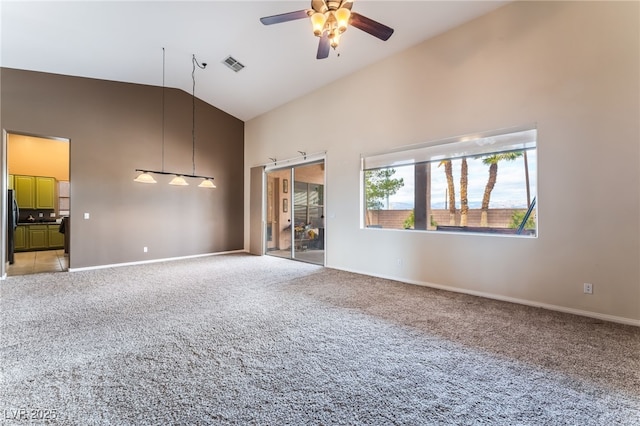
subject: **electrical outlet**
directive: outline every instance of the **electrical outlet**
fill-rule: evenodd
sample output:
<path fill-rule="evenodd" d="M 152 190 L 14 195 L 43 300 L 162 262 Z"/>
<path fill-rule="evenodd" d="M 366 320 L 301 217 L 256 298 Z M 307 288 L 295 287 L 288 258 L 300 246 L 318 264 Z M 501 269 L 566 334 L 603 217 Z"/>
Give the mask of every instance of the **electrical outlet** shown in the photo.
<path fill-rule="evenodd" d="M 593 285 L 590 283 L 584 283 L 583 288 L 585 294 L 593 294 Z"/>
<path fill-rule="evenodd" d="M 84 216 L 85 221 L 86 220 L 90 219 L 90 213 L 86 212 L 85 212 L 83 218 Z"/>
<path fill-rule="evenodd" d="M 39 212 L 38 215 L 39 218 L 43 218 L 44 216 L 45 215 L 41 212 Z"/>
<path fill-rule="evenodd" d="M 146 247 L 143 247 L 143 252 L 146 253 L 148 252 L 148 247 L 144 246 Z"/>

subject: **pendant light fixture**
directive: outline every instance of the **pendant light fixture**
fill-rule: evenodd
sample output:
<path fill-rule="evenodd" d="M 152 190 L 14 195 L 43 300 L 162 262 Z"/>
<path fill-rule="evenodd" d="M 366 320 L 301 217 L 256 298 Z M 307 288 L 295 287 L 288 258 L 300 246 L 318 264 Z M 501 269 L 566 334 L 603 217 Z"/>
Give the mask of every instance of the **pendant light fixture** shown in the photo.
<path fill-rule="evenodd" d="M 162 171 L 164 171 L 164 129 L 165 125 L 164 121 L 165 117 L 165 49 L 163 46 L 162 51 L 162 121 Z M 135 182 L 144 183 L 150 183 L 154 184 L 158 182 L 154 178 L 149 171 L 145 171 L 137 169 L 135 170 L 141 172 L 134 180 Z"/>
<path fill-rule="evenodd" d="M 189 185 L 187 181 L 180 175 L 176 175 L 169 183 L 170 185 L 181 186 L 187 186 Z"/>
<path fill-rule="evenodd" d="M 199 64 L 194 54 L 192 57 L 192 173 L 195 177 L 195 75 L 196 65 L 201 69 L 205 69 L 207 65 L 206 63 Z M 203 181 L 197 186 L 204 188 L 209 188 L 213 189 L 217 187 L 212 182 L 213 178 L 203 177 Z"/>
<path fill-rule="evenodd" d="M 215 189 L 216 187 L 215 185 L 210 178 L 204 178 L 202 182 L 198 185 L 198 187 Z"/>
<path fill-rule="evenodd" d="M 135 182 L 142 183 L 150 183 L 154 184 L 157 183 L 157 182 L 149 172 L 136 169 L 136 171 L 141 171 L 141 172 L 134 180 Z"/>
<path fill-rule="evenodd" d="M 151 174 L 170 175 L 174 176 L 168 184 L 176 186 L 188 186 L 189 184 L 184 177 L 204 179 L 197 187 L 208 188 L 217 188 L 213 181 L 214 177 L 195 175 L 195 69 L 196 65 L 201 69 L 206 69 L 207 63 L 200 64 L 196 59 L 194 54 L 192 57 L 192 63 L 193 67 L 192 72 L 192 173 L 191 175 L 168 172 L 164 171 L 164 131 L 165 93 L 165 50 L 163 47 L 163 81 L 162 104 L 162 170 L 158 171 L 142 169 L 134 170 L 141 173 L 133 181 L 143 183 L 158 183 Z"/>

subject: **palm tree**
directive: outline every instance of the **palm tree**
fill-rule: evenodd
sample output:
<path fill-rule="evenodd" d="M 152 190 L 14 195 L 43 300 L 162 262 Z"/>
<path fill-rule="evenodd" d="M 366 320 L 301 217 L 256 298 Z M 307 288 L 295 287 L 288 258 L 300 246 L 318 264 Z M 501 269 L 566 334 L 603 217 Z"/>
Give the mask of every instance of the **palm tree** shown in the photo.
<path fill-rule="evenodd" d="M 444 168 L 447 181 L 448 191 L 448 198 L 449 218 L 450 216 L 449 225 L 455 226 L 455 216 L 456 212 L 455 201 L 455 190 L 453 177 L 452 164 L 450 159 L 440 161 L 438 167 L 444 164 Z"/>
<path fill-rule="evenodd" d="M 528 159 L 527 150 L 523 151 L 524 164 L 525 178 L 526 189 L 527 199 L 527 208 L 529 208 L 531 204 L 530 184 L 529 179 L 529 174 Z"/>
<path fill-rule="evenodd" d="M 513 152 L 506 152 L 493 154 L 482 159 L 484 165 L 489 165 L 489 177 L 484 192 L 481 208 L 481 217 L 480 226 L 484 227 L 488 227 L 488 212 L 491 193 L 497 180 L 498 167 L 498 163 L 503 160 L 508 161 L 513 161 L 523 155 L 523 151 L 515 151 Z"/>
<path fill-rule="evenodd" d="M 462 157 L 461 162 L 460 192 L 461 212 L 460 226 L 467 226 L 468 220 L 468 193 L 467 189 L 468 183 L 468 168 L 467 161 L 466 157 Z"/>

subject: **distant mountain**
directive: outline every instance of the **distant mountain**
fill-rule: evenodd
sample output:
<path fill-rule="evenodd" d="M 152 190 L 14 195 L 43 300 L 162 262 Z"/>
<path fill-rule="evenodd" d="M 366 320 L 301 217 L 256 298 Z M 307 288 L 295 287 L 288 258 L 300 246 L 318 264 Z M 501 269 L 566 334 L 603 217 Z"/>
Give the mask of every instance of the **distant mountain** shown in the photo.
<path fill-rule="evenodd" d="M 413 204 L 409 203 L 397 202 L 399 203 L 391 203 L 391 209 L 396 210 L 411 210 L 414 208 Z"/>

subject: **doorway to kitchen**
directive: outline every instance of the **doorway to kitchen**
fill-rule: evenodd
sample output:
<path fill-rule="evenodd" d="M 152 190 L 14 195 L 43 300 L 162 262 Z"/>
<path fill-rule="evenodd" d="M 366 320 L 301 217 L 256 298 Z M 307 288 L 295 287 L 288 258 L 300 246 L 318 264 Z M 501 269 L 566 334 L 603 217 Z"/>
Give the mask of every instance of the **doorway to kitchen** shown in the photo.
<path fill-rule="evenodd" d="M 265 242 L 266 254 L 321 265 L 325 264 L 325 162 L 321 161 L 273 170 L 266 171 L 265 212 Z"/>
<path fill-rule="evenodd" d="M 6 141 L 7 201 L 8 207 L 6 240 L 5 272 L 7 276 L 24 275 L 38 273 L 67 271 L 69 267 L 70 242 L 70 202 L 69 139 L 46 137 L 14 133 L 6 133 Z"/>

